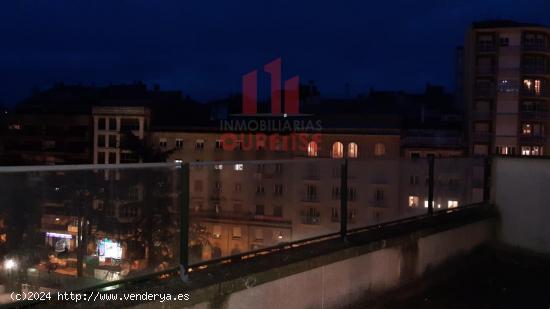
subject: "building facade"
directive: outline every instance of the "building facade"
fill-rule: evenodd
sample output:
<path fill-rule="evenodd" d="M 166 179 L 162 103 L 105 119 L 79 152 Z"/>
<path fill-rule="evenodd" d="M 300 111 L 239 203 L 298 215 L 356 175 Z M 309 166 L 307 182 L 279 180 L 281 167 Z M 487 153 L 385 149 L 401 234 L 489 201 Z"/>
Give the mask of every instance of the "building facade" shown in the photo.
<path fill-rule="evenodd" d="M 550 118 L 548 113 L 550 97 L 550 29 L 539 25 L 518 23 L 509 21 L 489 21 L 474 24 L 466 35 L 464 51 L 464 90 L 467 114 L 467 130 L 469 141 L 469 153 L 476 155 L 488 155 L 492 154 L 507 155 L 540 156 L 549 150 L 549 141 L 546 132 Z"/>

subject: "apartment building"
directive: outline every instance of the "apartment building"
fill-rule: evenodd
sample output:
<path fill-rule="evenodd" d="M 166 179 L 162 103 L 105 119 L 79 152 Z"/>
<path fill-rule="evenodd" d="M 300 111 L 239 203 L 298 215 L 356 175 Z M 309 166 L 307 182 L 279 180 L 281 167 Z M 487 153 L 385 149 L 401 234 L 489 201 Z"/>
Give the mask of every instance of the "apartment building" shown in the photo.
<path fill-rule="evenodd" d="M 548 138 L 546 131 L 550 118 L 548 113 L 550 96 L 550 29 L 541 25 L 520 23 L 509 21 L 487 21 L 473 24 L 466 34 L 464 50 L 464 97 L 467 113 L 467 130 L 469 141 L 469 153 L 476 155 L 488 155 L 492 154 L 507 155 L 540 156 L 549 151 Z"/>
<path fill-rule="evenodd" d="M 136 107 L 92 107 L 93 129 L 93 164 L 100 164 L 138 163 L 141 159 L 128 147 L 122 147 L 125 140 L 132 139 L 129 143 L 135 140 L 135 142 L 144 141 L 149 126 L 150 118 L 150 112 L 148 108 L 141 106 Z"/>

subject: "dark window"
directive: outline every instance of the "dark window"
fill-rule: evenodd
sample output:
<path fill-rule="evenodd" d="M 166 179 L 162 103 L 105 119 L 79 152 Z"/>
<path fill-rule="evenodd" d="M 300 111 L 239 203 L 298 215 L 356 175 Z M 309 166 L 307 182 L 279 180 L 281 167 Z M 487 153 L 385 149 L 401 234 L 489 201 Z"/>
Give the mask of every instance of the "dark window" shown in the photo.
<path fill-rule="evenodd" d="M 97 155 L 97 163 L 100 164 L 105 164 L 105 152 L 98 152 Z"/>
<path fill-rule="evenodd" d="M 331 222 L 338 222 L 339 220 L 339 209 L 337 208 L 332 208 L 331 215 Z"/>
<path fill-rule="evenodd" d="M 121 119 L 121 131 L 137 131 L 141 128 L 140 127 L 139 119 L 123 119 L 125 118 Z"/>
<path fill-rule="evenodd" d="M 320 213 L 316 208 L 312 207 L 311 207 L 301 211 L 301 216 L 303 225 L 304 224 L 319 224 L 320 222 Z"/>
<path fill-rule="evenodd" d="M 98 130 L 105 130 L 106 126 L 106 122 L 105 118 L 99 118 L 98 121 Z"/>
<path fill-rule="evenodd" d="M 505 37 L 501 37 L 500 40 L 500 46 L 509 46 L 509 38 Z"/>
<path fill-rule="evenodd" d="M 255 214 L 258 215 L 264 215 L 265 213 L 265 209 L 264 205 L 256 205 Z"/>
<path fill-rule="evenodd" d="M 283 210 L 282 206 L 276 205 L 278 206 L 274 206 L 273 212 L 273 216 L 278 217 L 282 217 L 283 215 Z"/>
<path fill-rule="evenodd" d="M 110 152 L 109 155 L 108 163 L 111 164 L 116 164 L 116 153 L 112 152 Z"/>
<path fill-rule="evenodd" d="M 97 146 L 100 147 L 105 147 L 105 135 L 98 135 L 98 139 Z"/>
<path fill-rule="evenodd" d="M 109 135 L 109 141 L 108 141 L 110 149 L 111 148 L 116 148 L 116 135 Z"/>
<path fill-rule="evenodd" d="M 117 129 L 117 127 L 116 118 L 109 118 L 109 130 L 114 131 L 118 130 Z"/>

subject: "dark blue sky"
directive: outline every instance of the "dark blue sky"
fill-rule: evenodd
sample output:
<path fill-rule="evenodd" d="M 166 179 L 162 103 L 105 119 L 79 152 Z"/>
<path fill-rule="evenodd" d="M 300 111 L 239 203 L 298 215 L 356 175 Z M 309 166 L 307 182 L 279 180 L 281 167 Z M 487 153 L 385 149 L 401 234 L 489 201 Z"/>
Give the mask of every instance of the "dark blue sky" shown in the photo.
<path fill-rule="evenodd" d="M 240 90 L 241 75 L 262 65 L 279 56 L 283 58 L 283 77 L 299 74 L 302 81 L 315 80 L 324 96 L 345 95 L 345 83 L 349 81 L 352 94 L 363 92 L 372 86 L 377 89 L 421 90 L 427 82 L 453 89 L 455 47 L 462 44 L 464 32 L 472 21 L 499 18 L 550 24 L 550 2 L 546 0 L 515 1 L 507 0 L 357 1 L 216 1 L 72 0 L 18 0 L 0 3 L 0 102 L 10 104 L 28 95 L 33 87 L 45 88 L 57 81 L 98 85 L 142 80 L 149 84 L 159 83 L 163 89 L 178 89 L 200 100 L 217 98 Z"/>

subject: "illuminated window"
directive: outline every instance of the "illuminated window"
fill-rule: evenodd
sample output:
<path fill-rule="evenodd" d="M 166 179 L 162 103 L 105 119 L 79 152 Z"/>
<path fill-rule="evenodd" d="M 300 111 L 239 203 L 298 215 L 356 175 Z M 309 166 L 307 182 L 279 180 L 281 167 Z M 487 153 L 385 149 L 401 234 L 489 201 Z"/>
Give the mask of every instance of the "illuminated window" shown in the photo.
<path fill-rule="evenodd" d="M 318 146 L 316 142 L 315 141 L 311 141 L 310 143 L 309 141 L 307 148 L 309 158 L 310 157 L 317 157 L 318 155 Z"/>
<path fill-rule="evenodd" d="M 384 144 L 382 143 L 376 143 L 374 149 L 374 155 L 377 156 L 384 156 L 386 152 L 386 149 Z"/>
<path fill-rule="evenodd" d="M 212 234 L 213 238 L 220 238 L 222 233 L 222 229 L 221 226 L 217 225 L 215 225 L 214 227 L 213 225 L 213 230 Z"/>
<path fill-rule="evenodd" d="M 454 208 L 458 207 L 458 201 L 454 200 L 449 200 L 448 203 L 448 208 Z"/>
<path fill-rule="evenodd" d="M 430 201 L 426 200 L 424 202 L 424 207 L 427 208 L 429 207 L 429 202 Z M 433 202 L 432 200 L 432 204 L 433 206 Z"/>
<path fill-rule="evenodd" d="M 523 82 L 525 90 L 529 92 L 533 92 L 537 95 L 539 95 L 541 92 L 541 80 L 539 79 L 525 79 Z"/>
<path fill-rule="evenodd" d="M 515 147 L 509 146 L 497 146 L 496 149 L 496 153 L 502 155 L 515 155 Z"/>
<path fill-rule="evenodd" d="M 524 123 L 522 126 L 522 134 L 525 135 L 531 135 L 533 133 L 532 130 L 532 124 L 528 123 Z"/>
<path fill-rule="evenodd" d="M 276 241 L 281 241 L 284 237 L 283 232 L 281 231 L 274 231 L 273 234 L 273 239 L 278 240 Z"/>
<path fill-rule="evenodd" d="M 521 154 L 525 156 L 538 156 L 543 155 L 543 147 L 541 146 L 521 146 Z"/>
<path fill-rule="evenodd" d="M 343 158 L 343 154 L 344 150 L 343 144 L 340 142 L 335 142 L 332 147 L 332 157 L 335 158 Z"/>
<path fill-rule="evenodd" d="M 223 169 L 223 165 L 219 164 L 215 164 L 217 165 L 214 165 L 214 169 L 217 170 L 222 170 Z"/>
<path fill-rule="evenodd" d="M 352 142 L 348 144 L 348 157 L 351 158 L 357 158 L 358 156 L 358 146 L 357 144 Z"/>
<path fill-rule="evenodd" d="M 243 171 L 244 167 L 244 165 L 242 164 L 235 164 L 234 166 L 234 170 L 237 171 Z"/>
<path fill-rule="evenodd" d="M 419 201 L 419 197 L 417 196 L 409 196 L 408 199 L 408 206 L 411 207 L 418 207 Z"/>

